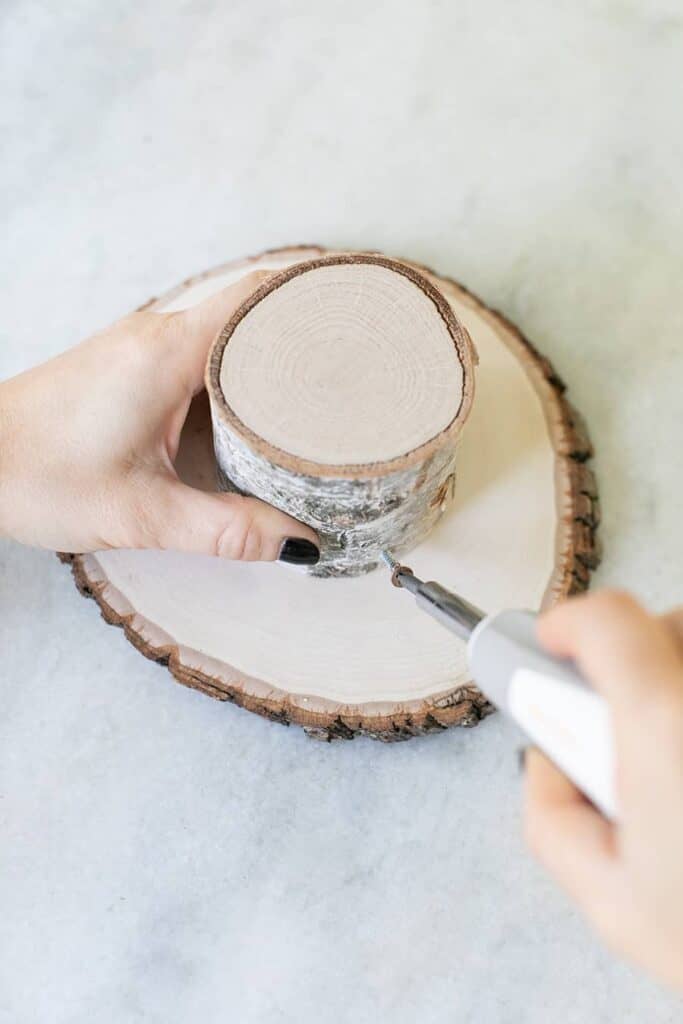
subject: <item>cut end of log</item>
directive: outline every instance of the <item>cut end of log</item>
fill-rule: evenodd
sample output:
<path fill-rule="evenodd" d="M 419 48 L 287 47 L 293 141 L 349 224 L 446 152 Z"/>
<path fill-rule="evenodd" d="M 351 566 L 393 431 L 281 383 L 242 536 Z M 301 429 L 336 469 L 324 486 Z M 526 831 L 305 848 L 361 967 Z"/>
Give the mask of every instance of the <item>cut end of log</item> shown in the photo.
<path fill-rule="evenodd" d="M 452 481 L 457 440 L 473 401 L 475 355 L 471 340 L 441 293 L 412 267 L 377 255 L 342 254 L 297 264 L 266 282 L 239 308 L 216 340 L 208 365 L 207 386 L 211 400 L 219 478 L 223 487 L 253 494 L 312 526 L 321 535 L 321 563 L 312 571 L 317 575 L 355 575 L 377 566 L 383 546 L 402 553 L 425 537 L 445 508 Z"/>
<path fill-rule="evenodd" d="M 428 282 L 403 273 L 400 264 L 369 262 L 367 258 L 344 262 L 334 259 L 301 266 L 298 273 L 277 276 L 226 331 L 218 380 L 226 404 L 249 433 L 244 435 L 279 464 L 281 452 L 289 455 L 285 467 L 301 469 L 300 459 L 322 467 L 369 466 L 405 457 L 449 428 L 460 415 L 465 395 L 471 397 L 471 365 L 466 337 L 460 325 L 437 304 Z"/>

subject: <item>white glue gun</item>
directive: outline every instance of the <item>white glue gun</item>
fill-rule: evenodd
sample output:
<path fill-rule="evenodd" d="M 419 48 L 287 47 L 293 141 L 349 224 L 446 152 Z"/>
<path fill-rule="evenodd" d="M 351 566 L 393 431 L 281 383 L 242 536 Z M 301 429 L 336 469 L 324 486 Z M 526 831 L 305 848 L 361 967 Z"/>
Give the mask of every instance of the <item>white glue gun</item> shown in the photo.
<path fill-rule="evenodd" d="M 418 606 L 467 643 L 468 660 L 474 679 L 488 699 L 517 723 L 532 743 L 542 750 L 571 781 L 610 819 L 617 819 L 614 772 L 615 762 L 609 710 L 605 700 L 594 692 L 571 661 L 554 658 L 540 647 L 536 638 L 535 614 L 525 611 L 505 611 L 489 616 L 437 583 L 422 581 L 384 551 L 382 557 L 392 571 L 392 582 L 415 596 Z"/>

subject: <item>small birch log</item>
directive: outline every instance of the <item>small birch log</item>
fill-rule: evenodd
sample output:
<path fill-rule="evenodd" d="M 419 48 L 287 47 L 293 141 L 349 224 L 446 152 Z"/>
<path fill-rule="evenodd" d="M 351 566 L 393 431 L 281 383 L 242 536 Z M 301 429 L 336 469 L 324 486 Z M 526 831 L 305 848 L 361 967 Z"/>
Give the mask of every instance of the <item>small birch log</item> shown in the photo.
<path fill-rule="evenodd" d="M 475 353 L 470 338 L 439 291 L 413 267 L 375 255 L 344 254 L 302 262 L 271 278 L 240 307 L 217 337 L 208 360 L 207 375 L 220 487 L 259 497 L 313 527 L 321 538 L 321 561 L 310 572 L 324 576 L 356 576 L 377 566 L 382 548 L 399 554 L 412 548 L 432 530 L 454 492 L 457 441 L 473 401 Z"/>

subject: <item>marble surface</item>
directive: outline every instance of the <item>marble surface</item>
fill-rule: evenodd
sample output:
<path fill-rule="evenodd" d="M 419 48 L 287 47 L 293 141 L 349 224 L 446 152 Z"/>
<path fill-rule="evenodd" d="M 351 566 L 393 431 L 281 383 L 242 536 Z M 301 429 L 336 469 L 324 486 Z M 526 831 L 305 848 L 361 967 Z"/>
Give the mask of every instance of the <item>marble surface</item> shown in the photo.
<path fill-rule="evenodd" d="M 0 373 L 6 376 L 54 353 L 194 271 L 267 246 L 307 240 L 413 256 L 459 278 L 510 315 L 555 362 L 592 427 L 604 505 L 606 558 L 598 582 L 630 586 L 658 608 L 682 599 L 681 338 L 680 270 L 683 247 L 681 93 L 683 26 L 678 0 L 586 0 L 551 6 L 537 0 L 403 3 L 325 0 L 68 3 L 5 1 L 0 12 L 2 89 Z M 181 688 L 103 624 L 52 556 L 4 542 L 0 550 L 0 1016 L 1 1024 L 354 1023 L 666 1024 L 681 1019 L 682 1003 L 607 954 L 522 848 L 515 734 L 497 717 L 479 727 L 388 747 L 365 741 L 327 746 Z"/>

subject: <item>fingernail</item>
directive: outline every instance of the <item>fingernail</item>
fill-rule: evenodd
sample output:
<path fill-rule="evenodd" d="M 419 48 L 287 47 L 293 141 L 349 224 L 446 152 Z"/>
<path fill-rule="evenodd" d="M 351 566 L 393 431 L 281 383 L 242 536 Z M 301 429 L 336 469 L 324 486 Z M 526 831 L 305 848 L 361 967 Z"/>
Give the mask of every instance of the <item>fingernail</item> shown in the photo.
<path fill-rule="evenodd" d="M 278 560 L 295 565 L 306 565 L 311 566 L 317 564 L 320 558 L 320 552 L 318 547 L 309 540 L 301 538 L 290 537 L 285 539 L 279 553 Z"/>
<path fill-rule="evenodd" d="M 525 772 L 526 764 L 526 755 L 527 757 L 528 746 L 518 748 L 517 753 L 517 765 L 519 774 L 523 774 Z"/>

